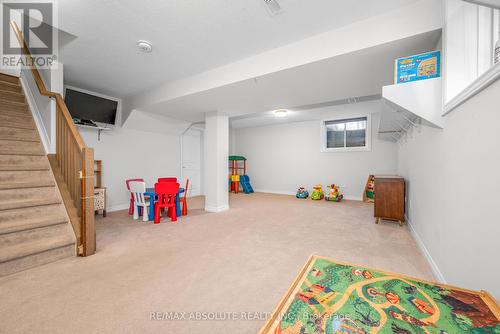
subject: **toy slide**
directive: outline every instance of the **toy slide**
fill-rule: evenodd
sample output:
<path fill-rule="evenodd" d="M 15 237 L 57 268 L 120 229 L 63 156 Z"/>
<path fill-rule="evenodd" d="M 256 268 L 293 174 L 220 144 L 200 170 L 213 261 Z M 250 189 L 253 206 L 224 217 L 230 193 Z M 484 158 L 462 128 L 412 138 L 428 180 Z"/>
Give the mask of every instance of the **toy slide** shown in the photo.
<path fill-rule="evenodd" d="M 241 175 L 240 178 L 240 183 L 243 189 L 244 193 L 248 194 L 250 193 L 254 193 L 254 191 L 250 183 L 250 180 L 248 176 L 246 175 Z"/>

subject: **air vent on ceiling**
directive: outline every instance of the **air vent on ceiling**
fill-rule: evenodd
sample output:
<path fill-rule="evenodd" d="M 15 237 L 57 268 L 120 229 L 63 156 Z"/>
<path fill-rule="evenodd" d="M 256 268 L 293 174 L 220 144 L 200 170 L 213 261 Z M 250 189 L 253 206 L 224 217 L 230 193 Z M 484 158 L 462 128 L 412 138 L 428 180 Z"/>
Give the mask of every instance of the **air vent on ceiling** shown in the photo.
<path fill-rule="evenodd" d="M 283 10 L 277 0 L 263 0 L 270 15 L 275 15 L 281 13 Z"/>

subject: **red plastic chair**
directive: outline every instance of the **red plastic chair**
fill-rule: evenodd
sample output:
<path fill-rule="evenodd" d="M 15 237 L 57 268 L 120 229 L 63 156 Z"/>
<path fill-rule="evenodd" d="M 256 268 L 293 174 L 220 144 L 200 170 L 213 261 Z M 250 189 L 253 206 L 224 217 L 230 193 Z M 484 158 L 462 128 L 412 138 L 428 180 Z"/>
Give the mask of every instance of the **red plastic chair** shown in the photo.
<path fill-rule="evenodd" d="M 187 196 L 189 181 L 189 179 L 186 179 L 186 183 L 185 187 L 184 196 L 183 198 L 180 198 L 180 202 L 182 205 L 182 216 L 188 215 L 187 214 L 188 210 L 187 209 Z"/>
<path fill-rule="evenodd" d="M 177 178 L 175 177 L 165 177 L 161 178 L 158 178 L 158 182 L 160 183 L 167 182 L 175 182 L 173 183 L 177 182 Z M 164 210 L 162 209 L 161 211 L 163 212 Z"/>
<path fill-rule="evenodd" d="M 175 177 L 167 177 L 163 178 L 159 178 L 158 181 L 159 183 L 166 182 L 177 182 L 177 178 Z"/>
<path fill-rule="evenodd" d="M 160 182 L 155 184 L 155 192 L 158 196 L 158 200 L 155 206 L 154 224 L 160 223 L 161 215 L 161 209 L 167 209 L 167 212 L 170 217 L 172 222 L 177 221 L 176 206 L 176 202 L 175 198 L 179 190 L 179 183 L 167 182 Z"/>
<path fill-rule="evenodd" d="M 134 211 L 134 198 L 132 193 L 130 193 L 130 202 L 128 213 L 129 215 L 133 215 Z M 126 183 L 127 189 L 130 192 L 130 182 L 144 182 L 144 179 L 140 178 L 136 178 L 138 179 L 132 179 L 126 180 Z"/>

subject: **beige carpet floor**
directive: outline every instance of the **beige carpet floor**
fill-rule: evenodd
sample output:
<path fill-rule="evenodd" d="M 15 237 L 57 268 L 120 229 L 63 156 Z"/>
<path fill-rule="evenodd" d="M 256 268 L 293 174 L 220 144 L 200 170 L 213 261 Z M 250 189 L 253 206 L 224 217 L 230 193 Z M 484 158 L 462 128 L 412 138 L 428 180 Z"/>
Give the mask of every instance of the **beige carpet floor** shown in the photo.
<path fill-rule="evenodd" d="M 0 333 L 256 333 L 265 320 L 150 320 L 152 312 L 184 312 L 188 318 L 191 312 L 201 312 L 208 317 L 229 317 L 226 312 L 235 312 L 255 318 L 262 318 L 255 312 L 271 312 L 309 256 L 316 254 L 427 279 L 433 279 L 430 269 L 407 228 L 391 222 L 374 225 L 373 205 L 360 202 L 346 201 L 342 203 L 316 202 L 309 200 L 298 200 L 291 196 L 265 194 L 231 195 L 231 210 L 218 214 L 203 213 L 203 198 L 192 198 L 190 215 L 173 224 L 164 219 L 160 226 L 133 220 L 124 212 L 109 213 L 106 219 L 97 219 L 98 252 L 89 258 L 71 258 L 5 277 L 0 278 Z"/>

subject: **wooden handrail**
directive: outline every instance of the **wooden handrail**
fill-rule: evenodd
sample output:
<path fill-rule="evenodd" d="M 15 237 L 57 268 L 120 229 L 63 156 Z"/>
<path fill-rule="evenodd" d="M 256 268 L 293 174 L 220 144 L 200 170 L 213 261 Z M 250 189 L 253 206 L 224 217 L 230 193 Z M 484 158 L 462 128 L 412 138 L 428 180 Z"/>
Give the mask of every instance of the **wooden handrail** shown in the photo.
<path fill-rule="evenodd" d="M 65 120 L 72 133 L 72 134 L 78 145 L 81 151 L 85 146 L 85 145 L 76 127 L 73 122 L 69 111 L 61 95 L 57 93 L 47 90 L 44 82 L 38 70 L 34 64 L 30 65 L 31 71 L 40 94 L 55 99 L 57 105 L 61 110 Z M 14 31 L 23 53 L 28 59 L 31 59 L 31 54 L 22 34 L 15 21 L 11 21 L 11 26 Z"/>
<path fill-rule="evenodd" d="M 94 218 L 94 153 L 92 148 L 87 148 L 77 129 L 61 94 L 49 91 L 46 87 L 38 70 L 33 62 L 29 48 L 21 32 L 16 23 L 12 21 L 11 26 L 15 33 L 26 61 L 29 66 L 40 95 L 55 99 L 56 103 L 56 149 L 55 160 L 60 178 L 56 177 L 65 204 L 76 233 L 79 234 L 78 243 L 79 254 L 85 256 L 95 253 L 96 245 Z M 76 214 L 70 209 L 70 205 L 76 209 Z"/>

